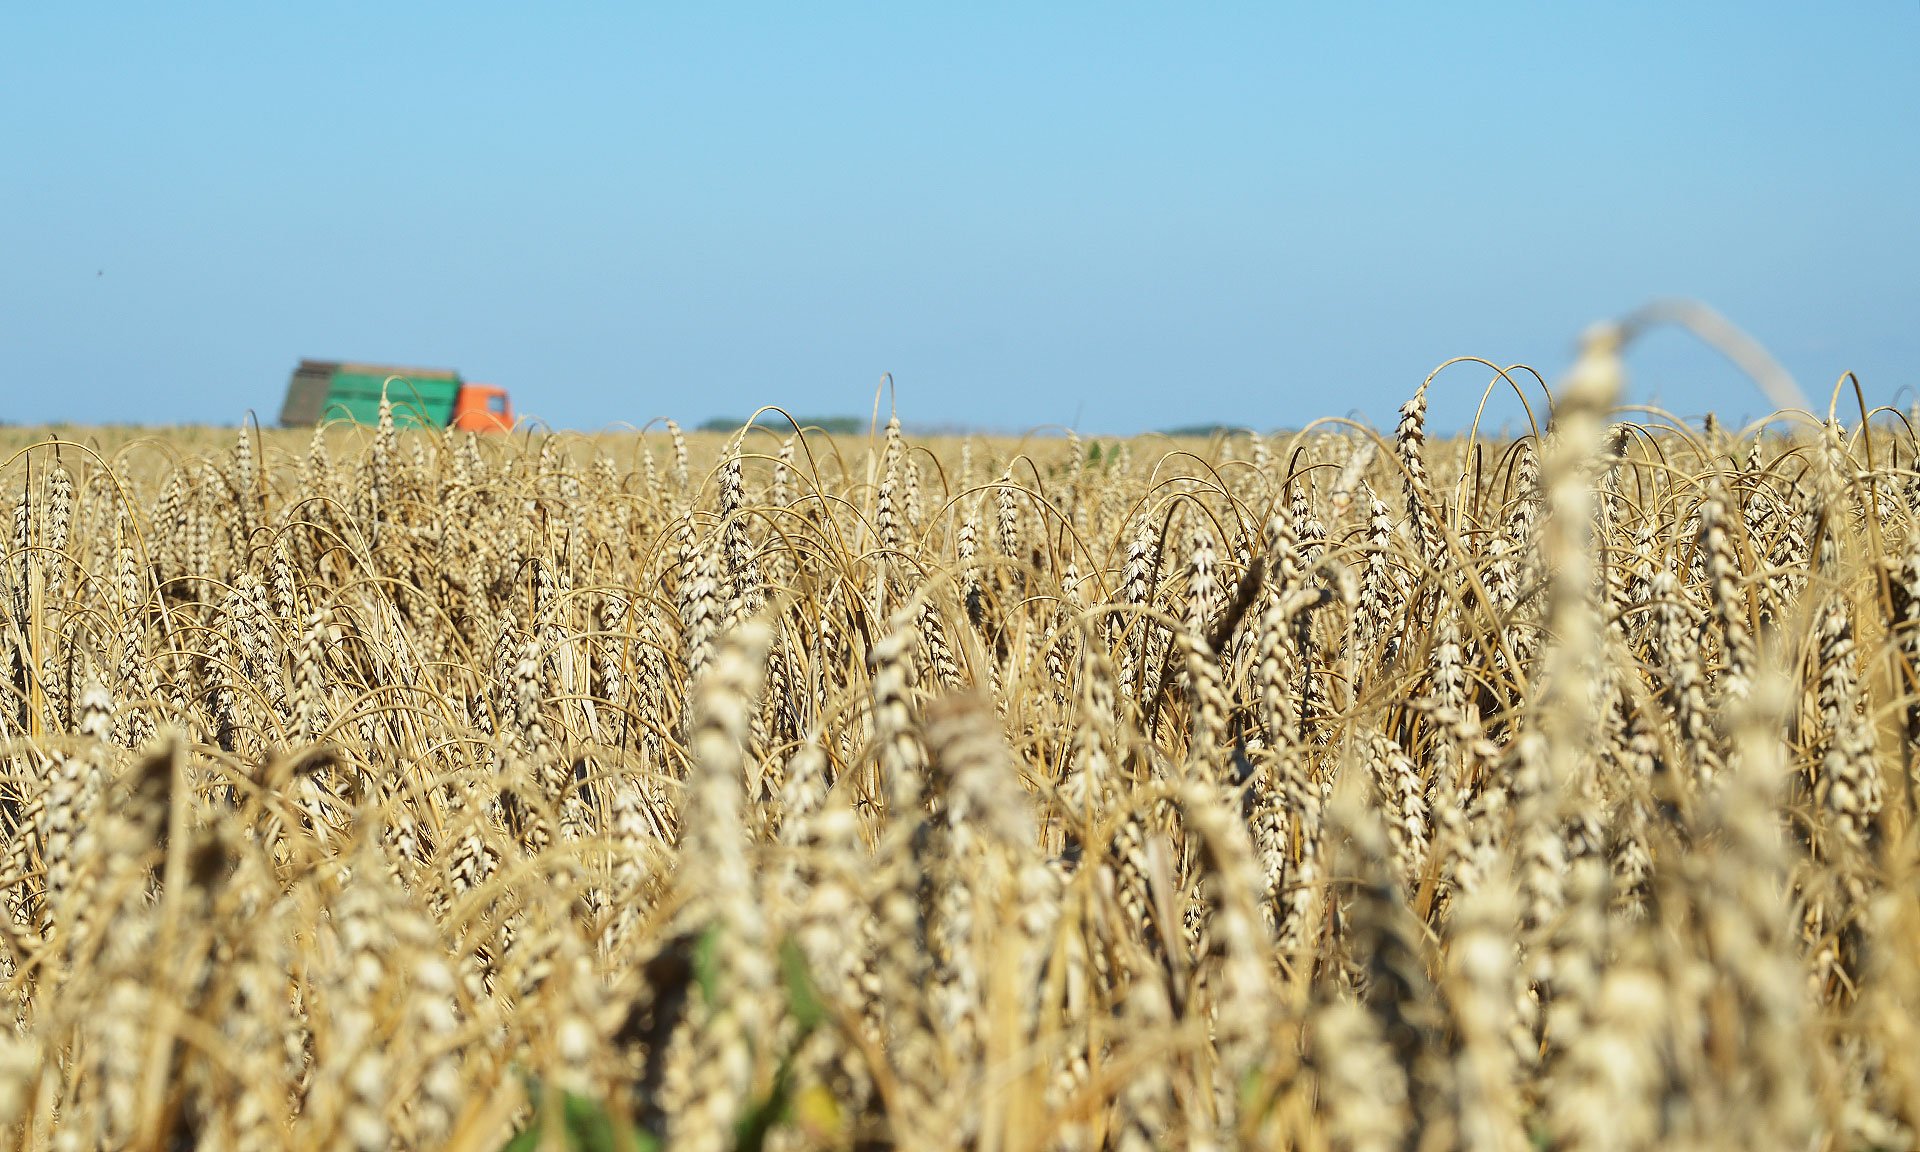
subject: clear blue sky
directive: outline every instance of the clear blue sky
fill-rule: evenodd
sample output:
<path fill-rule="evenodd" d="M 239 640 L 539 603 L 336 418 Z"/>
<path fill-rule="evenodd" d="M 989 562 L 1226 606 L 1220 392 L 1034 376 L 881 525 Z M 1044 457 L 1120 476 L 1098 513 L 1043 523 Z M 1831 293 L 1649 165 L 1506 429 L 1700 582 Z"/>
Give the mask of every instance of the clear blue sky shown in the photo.
<path fill-rule="evenodd" d="M 1556 378 L 1585 324 L 1666 294 L 1703 298 L 1760 338 L 1821 401 L 1842 371 L 1859 371 L 1872 398 L 1912 400 L 1920 371 L 1920 3 L 1839 5 L 724 4 L 8 4 L 0 28 L 0 421 L 235 422 L 250 406 L 270 421 L 300 356 L 443 365 L 511 388 L 521 413 L 581 429 L 670 415 L 687 424 L 776 402 L 809 415 L 866 411 L 882 372 L 894 373 L 904 419 L 1016 428 L 1062 422 L 1104 434 L 1215 420 L 1271 428 L 1353 411 L 1385 424 L 1430 368 L 1456 354 L 1530 363 Z M 1634 398 L 1736 415 L 1767 407 L 1712 355 L 1660 334 L 1632 355 Z M 1435 420 L 1458 422 L 1485 376 L 1444 375 Z"/>

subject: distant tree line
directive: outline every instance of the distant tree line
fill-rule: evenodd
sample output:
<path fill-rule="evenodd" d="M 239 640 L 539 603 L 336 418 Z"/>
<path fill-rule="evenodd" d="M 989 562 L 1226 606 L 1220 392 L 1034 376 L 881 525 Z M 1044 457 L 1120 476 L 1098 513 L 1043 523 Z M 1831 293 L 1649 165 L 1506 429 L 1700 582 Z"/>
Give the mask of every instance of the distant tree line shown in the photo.
<path fill-rule="evenodd" d="M 860 416 L 796 416 L 796 420 L 802 428 L 818 428 L 832 435 L 850 435 L 864 433 L 868 428 L 868 420 Z M 739 430 L 748 421 L 737 417 L 714 417 L 697 426 L 699 431 L 729 433 Z M 786 419 L 778 413 L 767 412 L 761 415 L 755 423 L 763 427 L 789 427 Z"/>

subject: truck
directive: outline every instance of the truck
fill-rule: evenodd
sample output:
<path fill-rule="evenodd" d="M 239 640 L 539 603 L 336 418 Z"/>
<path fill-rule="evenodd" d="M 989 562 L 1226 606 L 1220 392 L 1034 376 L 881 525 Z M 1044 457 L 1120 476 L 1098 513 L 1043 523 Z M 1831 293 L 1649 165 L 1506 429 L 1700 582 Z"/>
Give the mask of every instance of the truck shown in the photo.
<path fill-rule="evenodd" d="M 515 422 L 507 392 L 503 387 L 465 381 L 457 371 L 352 362 L 302 359 L 291 375 L 279 420 L 282 427 L 307 427 L 338 420 L 369 424 L 377 423 L 382 395 L 388 399 L 396 427 L 454 428 L 479 432 L 510 432 Z"/>

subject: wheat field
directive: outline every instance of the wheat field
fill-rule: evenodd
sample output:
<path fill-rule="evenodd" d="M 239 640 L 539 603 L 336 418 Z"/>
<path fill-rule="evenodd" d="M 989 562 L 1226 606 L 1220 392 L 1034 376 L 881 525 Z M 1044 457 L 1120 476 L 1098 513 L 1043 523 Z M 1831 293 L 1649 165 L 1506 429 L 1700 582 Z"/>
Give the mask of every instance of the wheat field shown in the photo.
<path fill-rule="evenodd" d="M 1207 442 L 907 439 L 893 422 L 866 439 L 757 426 L 738 435 L 474 436 L 391 428 L 12 437 L 1 468 L 0 679 L 0 988 L 0 1132 L 17 1149 L 599 1148 L 904 1150 L 1913 1148 L 1920 1128 L 1920 889 L 1915 873 L 1920 627 L 1920 439 L 1896 414 L 1778 420 L 1764 433 L 1620 410 L 1604 355 L 1561 385 L 1537 436 L 1427 439 L 1424 385 L 1387 435 L 1342 422 Z"/>

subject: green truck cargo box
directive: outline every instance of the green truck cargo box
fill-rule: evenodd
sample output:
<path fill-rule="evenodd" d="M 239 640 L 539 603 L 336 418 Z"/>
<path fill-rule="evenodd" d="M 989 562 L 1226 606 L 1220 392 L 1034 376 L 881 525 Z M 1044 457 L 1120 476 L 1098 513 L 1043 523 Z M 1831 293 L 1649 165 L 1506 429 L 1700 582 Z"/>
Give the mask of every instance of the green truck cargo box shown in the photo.
<path fill-rule="evenodd" d="M 377 423 L 382 392 L 390 399 L 396 427 L 447 427 L 453 420 L 456 400 L 463 382 L 457 372 L 435 369 L 404 368 L 353 363 L 303 360 L 292 376 L 279 421 L 284 426 L 310 426 L 317 423 L 344 420 L 367 424 Z"/>

